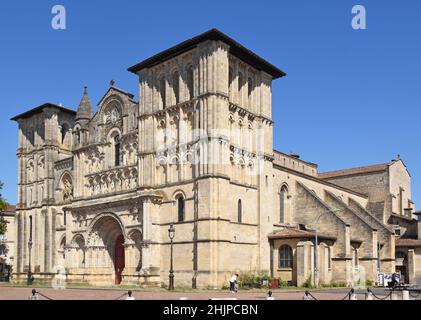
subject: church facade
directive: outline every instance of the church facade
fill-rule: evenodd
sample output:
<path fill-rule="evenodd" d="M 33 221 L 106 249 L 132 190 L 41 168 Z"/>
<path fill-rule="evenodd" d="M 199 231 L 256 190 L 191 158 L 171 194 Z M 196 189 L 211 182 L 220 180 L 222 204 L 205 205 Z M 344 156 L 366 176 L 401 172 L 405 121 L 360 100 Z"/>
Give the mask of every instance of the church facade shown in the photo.
<path fill-rule="evenodd" d="M 414 205 L 411 199 L 411 178 L 402 160 L 398 158 L 386 164 L 319 174 L 316 164 L 304 161 L 297 155 L 279 152 L 273 149 L 272 81 L 284 77 L 285 73 L 215 28 L 139 63 L 128 70 L 139 78 L 139 101 L 134 100 L 134 95 L 118 88 L 112 83 L 93 112 L 86 86 L 77 112 L 49 102 L 13 118 L 19 125 L 18 165 L 19 169 L 16 229 L 15 280 L 24 281 L 30 264 L 36 281 L 50 281 L 58 271 L 64 273 L 67 282 L 106 285 L 168 286 L 171 243 L 168 233 L 171 224 L 175 230 L 173 242 L 175 286 L 220 288 L 227 283 L 233 272 L 270 275 L 300 286 L 310 279 L 318 284 L 344 283 L 349 285 L 365 279 L 375 282 L 379 272 L 390 273 L 399 270 L 411 283 L 421 276 L 421 248 Z M 30 250 L 27 244 L 31 238 L 33 245 Z"/>

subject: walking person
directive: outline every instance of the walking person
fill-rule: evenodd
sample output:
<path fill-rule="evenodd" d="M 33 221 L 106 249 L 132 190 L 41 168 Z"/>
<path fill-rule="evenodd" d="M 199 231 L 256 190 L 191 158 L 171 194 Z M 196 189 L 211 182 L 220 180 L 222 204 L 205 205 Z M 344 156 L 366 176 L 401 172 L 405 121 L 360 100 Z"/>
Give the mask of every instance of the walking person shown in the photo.
<path fill-rule="evenodd" d="M 231 293 L 235 293 L 238 292 L 237 279 L 239 275 L 237 273 L 235 274 L 231 277 L 231 278 L 229 282 L 230 284 L 230 291 Z"/>

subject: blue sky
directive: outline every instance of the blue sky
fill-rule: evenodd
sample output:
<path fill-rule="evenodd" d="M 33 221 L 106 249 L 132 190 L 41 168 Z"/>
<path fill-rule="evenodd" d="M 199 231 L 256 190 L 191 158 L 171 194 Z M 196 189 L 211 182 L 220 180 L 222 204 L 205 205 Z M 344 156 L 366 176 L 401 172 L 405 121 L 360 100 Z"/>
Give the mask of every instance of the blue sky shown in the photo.
<path fill-rule="evenodd" d="M 6 184 L 2 194 L 12 203 L 16 202 L 17 185 L 17 125 L 8 119 L 12 116 L 48 101 L 76 108 L 80 100 L 85 82 L 89 87 L 91 101 L 96 104 L 107 88 L 111 79 L 116 79 L 116 85 L 138 95 L 137 78 L 126 71 L 128 67 L 166 48 L 211 28 L 216 27 L 285 71 L 288 76 L 273 83 L 274 147 L 285 152 L 299 152 L 304 160 L 318 163 L 322 171 L 387 162 L 400 153 L 413 177 L 413 199 L 421 207 L 421 153 L 420 149 L 421 93 L 420 83 L 421 69 L 421 1 L 413 0 L 394 1 L 388 0 L 333 0 L 219 1 L 135 1 L 131 0 L 109 1 L 99 0 L 3 1 L 0 10 L 0 135 L 2 139 L 2 149 L 0 179 Z M 357 31 L 351 28 L 351 8 L 357 4 L 364 4 L 367 10 L 367 30 Z M 67 30 L 59 31 L 51 29 L 51 8 L 57 4 L 64 5 L 67 11 Z"/>

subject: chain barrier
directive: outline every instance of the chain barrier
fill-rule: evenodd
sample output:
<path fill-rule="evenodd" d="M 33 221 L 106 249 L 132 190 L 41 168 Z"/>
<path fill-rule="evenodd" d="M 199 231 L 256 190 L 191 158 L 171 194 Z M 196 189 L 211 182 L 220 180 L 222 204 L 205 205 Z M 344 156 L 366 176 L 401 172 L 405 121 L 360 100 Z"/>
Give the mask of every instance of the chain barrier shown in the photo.
<path fill-rule="evenodd" d="M 40 296 L 48 300 L 54 300 L 45 295 L 35 289 L 32 290 L 32 296 L 28 299 L 33 300 L 39 300 L 38 296 Z"/>
<path fill-rule="evenodd" d="M 37 289 L 32 289 L 31 293 L 33 294 L 29 297 L 29 300 L 39 300 L 39 295 L 47 300 L 53 300 L 53 299 L 36 290 Z M 126 296 L 128 296 L 129 297 L 125 300 L 134 300 L 134 298 L 132 295 L 132 291 L 130 290 L 127 292 L 112 300 L 119 300 Z"/>
<path fill-rule="evenodd" d="M 348 300 L 351 300 L 351 296 L 355 293 L 355 291 L 353 287 L 346 295 L 345 297 L 340 300 L 346 300 L 348 297 Z"/>
<path fill-rule="evenodd" d="M 119 300 L 126 296 L 128 297 L 124 300 L 135 300 L 135 299 L 132 294 L 132 292 L 130 289 L 129 291 L 125 293 L 114 299 L 115 300 Z"/>
<path fill-rule="evenodd" d="M 127 293 L 125 293 L 121 295 L 114 299 L 112 300 L 119 300 L 127 295 Z"/>
<path fill-rule="evenodd" d="M 371 289 L 368 288 L 367 291 L 373 295 L 373 297 L 374 297 L 378 300 L 385 300 L 390 297 L 390 299 L 392 299 L 392 295 L 394 291 L 394 289 L 391 290 L 389 294 L 384 297 L 380 297 L 374 294 Z"/>
<path fill-rule="evenodd" d="M 304 301 L 305 300 L 318 300 L 317 298 L 312 295 L 309 291 L 305 291 Z"/>
<path fill-rule="evenodd" d="M 421 295 L 421 291 L 418 291 L 418 293 L 414 294 L 410 291 L 409 290 L 409 295 L 413 298 L 417 298 Z"/>
<path fill-rule="evenodd" d="M 395 291 L 395 287 L 391 289 L 390 293 L 383 297 L 378 296 L 369 288 L 367 288 L 367 292 L 372 295 L 375 299 L 380 300 L 385 300 L 389 298 L 392 300 L 392 295 Z M 347 300 L 356 300 L 355 291 L 354 287 L 341 299 L 342 301 Z M 312 295 L 309 291 L 305 291 L 305 294 L 303 298 L 305 300 L 318 300 L 317 298 Z M 411 297 L 417 297 L 421 295 L 421 291 L 416 295 L 412 294 L 411 291 L 409 293 Z"/>

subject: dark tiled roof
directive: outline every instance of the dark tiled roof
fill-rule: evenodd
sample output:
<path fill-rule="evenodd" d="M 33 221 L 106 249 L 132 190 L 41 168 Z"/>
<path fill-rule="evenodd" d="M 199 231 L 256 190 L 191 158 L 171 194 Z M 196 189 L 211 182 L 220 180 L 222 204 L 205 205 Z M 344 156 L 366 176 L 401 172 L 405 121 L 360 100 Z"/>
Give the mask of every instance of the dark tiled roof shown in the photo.
<path fill-rule="evenodd" d="M 40 113 L 44 110 L 43 109 L 48 107 L 51 108 L 55 108 L 63 112 L 68 113 L 72 115 L 76 115 L 76 111 L 58 105 L 53 103 L 46 103 L 37 107 L 18 115 L 10 119 L 11 120 L 16 121 L 20 119 L 23 119 L 28 118 L 35 114 Z"/>
<path fill-rule="evenodd" d="M 157 54 L 129 68 L 128 71 L 135 73 L 142 69 L 152 67 L 157 64 L 165 61 L 194 48 L 200 43 L 209 40 L 219 40 L 229 45 L 230 49 L 230 53 L 259 70 L 262 70 L 269 74 L 276 79 L 287 75 L 284 72 L 257 55 L 217 29 L 212 29 L 208 31 L 181 43 Z"/>
<path fill-rule="evenodd" d="M 399 247 L 421 247 L 421 240 L 417 239 L 402 239 L 402 238 L 396 240 L 396 246 Z"/>
<path fill-rule="evenodd" d="M 294 238 L 313 239 L 315 238 L 315 231 L 303 230 L 290 228 L 286 228 L 281 230 L 275 231 L 269 234 L 268 237 L 270 239 L 290 239 Z M 318 234 L 318 238 L 321 239 L 336 240 L 336 237 L 326 236 L 322 234 Z"/>
<path fill-rule="evenodd" d="M 368 166 L 353 168 L 340 170 L 321 173 L 317 176 L 321 179 L 327 179 L 336 177 L 352 175 L 368 173 L 383 171 L 387 170 L 389 164 L 380 164 L 376 165 Z"/>

